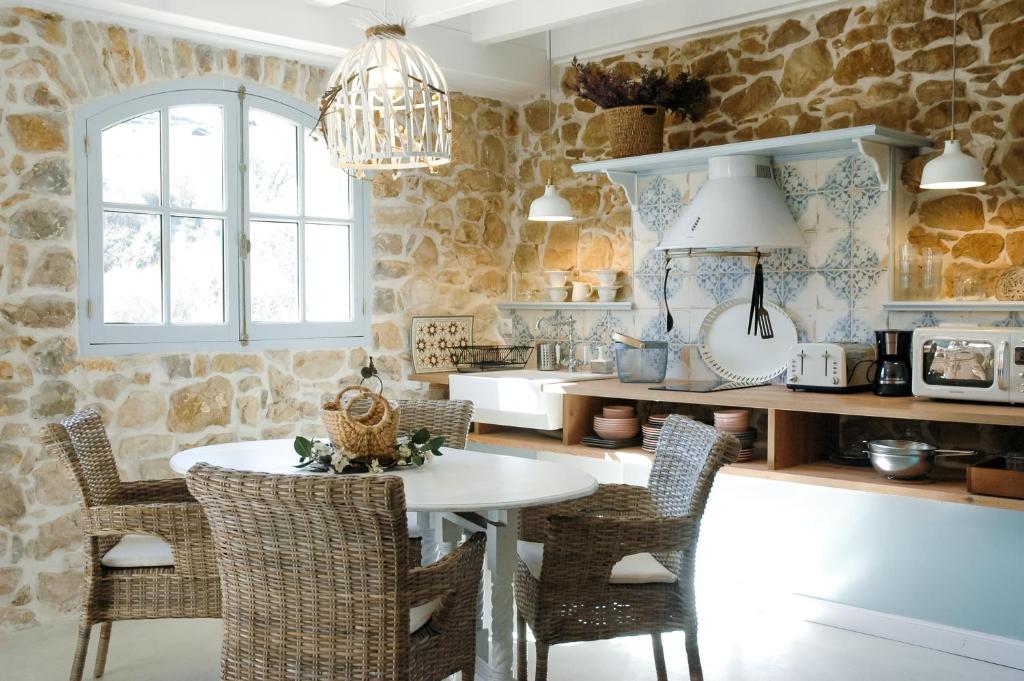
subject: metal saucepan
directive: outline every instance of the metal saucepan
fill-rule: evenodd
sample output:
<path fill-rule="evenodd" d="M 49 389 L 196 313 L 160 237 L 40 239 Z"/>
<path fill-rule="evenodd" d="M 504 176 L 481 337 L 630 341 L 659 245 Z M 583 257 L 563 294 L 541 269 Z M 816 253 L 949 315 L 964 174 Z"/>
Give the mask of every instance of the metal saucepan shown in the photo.
<path fill-rule="evenodd" d="M 976 451 L 953 450 L 943 450 L 927 443 L 904 440 L 873 440 L 867 442 L 867 453 L 874 469 L 888 479 L 899 480 L 914 480 L 926 477 L 933 467 L 937 457 L 970 456 L 978 455 Z"/>

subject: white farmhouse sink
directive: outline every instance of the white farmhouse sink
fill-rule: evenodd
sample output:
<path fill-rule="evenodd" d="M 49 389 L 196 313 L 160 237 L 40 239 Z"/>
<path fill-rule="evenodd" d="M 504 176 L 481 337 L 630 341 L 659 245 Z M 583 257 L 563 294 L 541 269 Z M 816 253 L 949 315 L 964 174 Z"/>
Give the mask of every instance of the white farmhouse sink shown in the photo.
<path fill-rule="evenodd" d="M 562 427 L 562 386 L 568 383 L 609 378 L 606 374 L 558 371 L 523 370 L 498 371 L 461 374 L 451 374 L 449 378 L 449 395 L 452 400 L 468 400 L 474 402 L 474 422 L 548 430 L 556 430 Z"/>

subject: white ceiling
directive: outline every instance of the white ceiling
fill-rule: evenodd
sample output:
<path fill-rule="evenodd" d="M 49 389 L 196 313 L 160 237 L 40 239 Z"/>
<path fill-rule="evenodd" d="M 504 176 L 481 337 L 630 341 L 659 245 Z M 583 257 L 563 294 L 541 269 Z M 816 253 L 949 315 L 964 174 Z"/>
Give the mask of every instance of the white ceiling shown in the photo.
<path fill-rule="evenodd" d="M 390 16 L 411 19 L 408 37 L 437 59 L 453 89 L 517 102 L 547 89 L 547 31 L 551 31 L 552 55 L 556 62 L 566 62 L 575 55 L 583 57 L 606 55 L 666 40 L 709 32 L 814 8 L 844 3 L 840 0 L 558 0 L 40 0 L 26 4 L 56 9 L 68 15 L 114 22 L 209 43 L 248 48 L 328 66 L 363 41 L 362 31 L 352 24 L 371 13 L 387 11 Z"/>

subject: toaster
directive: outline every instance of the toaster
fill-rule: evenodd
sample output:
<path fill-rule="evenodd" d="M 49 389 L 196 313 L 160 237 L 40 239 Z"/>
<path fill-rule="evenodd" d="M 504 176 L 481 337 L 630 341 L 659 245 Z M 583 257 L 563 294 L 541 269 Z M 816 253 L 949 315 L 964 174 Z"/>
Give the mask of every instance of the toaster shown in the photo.
<path fill-rule="evenodd" d="M 790 389 L 826 392 L 852 392 L 870 389 L 872 382 L 869 378 L 875 363 L 876 351 L 874 346 L 860 343 L 798 343 L 790 347 L 787 368 L 787 385 Z"/>

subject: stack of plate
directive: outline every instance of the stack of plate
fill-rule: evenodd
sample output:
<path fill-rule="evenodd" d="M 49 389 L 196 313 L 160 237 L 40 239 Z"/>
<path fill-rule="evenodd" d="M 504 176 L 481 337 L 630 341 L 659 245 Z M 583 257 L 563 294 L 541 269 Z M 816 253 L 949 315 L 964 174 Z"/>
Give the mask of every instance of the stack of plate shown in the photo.
<path fill-rule="evenodd" d="M 635 408 L 627 405 L 604 406 L 602 416 L 593 416 L 593 427 L 596 434 L 602 439 L 612 441 L 619 441 L 628 440 L 636 436 L 640 427 L 639 419 L 635 415 Z"/>
<path fill-rule="evenodd" d="M 663 413 L 662 415 L 650 415 L 648 425 L 642 426 L 643 436 L 643 440 L 642 447 L 645 452 L 651 453 L 655 452 L 660 435 L 661 430 L 668 415 Z"/>
<path fill-rule="evenodd" d="M 714 411 L 714 426 L 721 431 L 731 433 L 739 440 L 741 448 L 737 458 L 737 462 L 743 462 L 750 461 L 753 457 L 755 440 L 757 435 L 757 431 L 749 427 L 749 411 L 744 409 Z"/>

